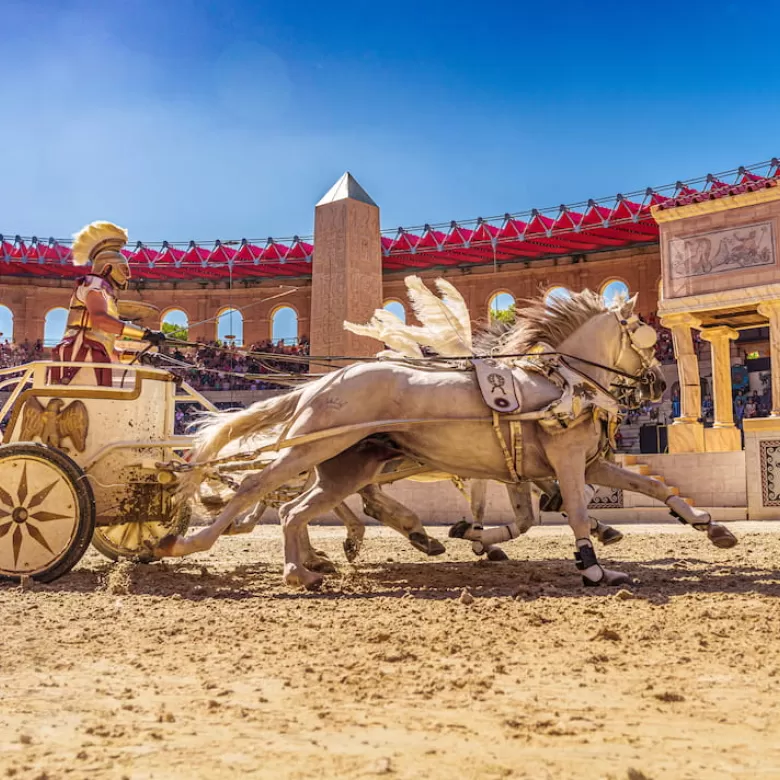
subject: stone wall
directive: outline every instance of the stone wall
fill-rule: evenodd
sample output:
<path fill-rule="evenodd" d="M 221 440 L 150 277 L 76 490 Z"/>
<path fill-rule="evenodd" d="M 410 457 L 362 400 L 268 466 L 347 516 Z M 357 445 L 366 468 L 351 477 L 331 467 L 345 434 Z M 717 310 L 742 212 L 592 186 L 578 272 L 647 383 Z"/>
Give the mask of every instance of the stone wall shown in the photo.
<path fill-rule="evenodd" d="M 708 507 L 745 507 L 747 500 L 746 465 L 744 450 L 733 452 L 664 454 L 660 455 L 644 454 L 639 456 L 639 462 L 650 466 L 653 473 L 665 477 L 668 484 L 679 488 L 682 496 L 694 499 L 695 506 Z M 634 505 L 652 505 L 651 500 L 642 498 L 645 503 L 638 503 Z"/>
<path fill-rule="evenodd" d="M 418 273 L 430 283 L 436 276 L 444 276 L 463 293 L 475 323 L 486 319 L 492 297 L 498 293 L 508 292 L 518 299 L 535 295 L 558 285 L 575 291 L 587 288 L 600 292 L 607 282 L 616 279 L 624 281 L 632 293 L 639 292 L 638 309 L 644 315 L 656 312 L 661 274 L 659 247 L 655 245 L 627 250 L 529 262 L 501 263 L 496 270 L 492 266 L 457 269 L 439 269 L 421 272 L 412 268 L 408 272 L 383 275 L 383 300 L 398 299 L 408 308 L 403 279 L 407 273 Z M 249 284 L 243 282 L 230 289 L 225 283 L 207 282 L 147 283 L 140 289 L 133 288 L 124 294 L 124 298 L 145 301 L 159 307 L 162 313 L 174 308 L 183 310 L 191 323 L 213 320 L 190 328 L 190 339 L 205 341 L 216 339 L 216 323 L 213 319 L 222 310 L 229 307 L 239 310 L 244 318 L 244 343 L 249 344 L 270 338 L 272 313 L 280 306 L 291 306 L 298 314 L 298 336 L 310 336 L 311 279 L 280 279 Z M 16 277 L 0 278 L 0 304 L 8 307 L 14 315 L 14 341 L 43 339 L 45 314 L 54 307 L 68 307 L 73 283 L 68 280 L 39 279 L 33 280 Z M 282 287 L 294 287 L 293 292 L 281 298 L 267 300 L 282 291 Z"/>

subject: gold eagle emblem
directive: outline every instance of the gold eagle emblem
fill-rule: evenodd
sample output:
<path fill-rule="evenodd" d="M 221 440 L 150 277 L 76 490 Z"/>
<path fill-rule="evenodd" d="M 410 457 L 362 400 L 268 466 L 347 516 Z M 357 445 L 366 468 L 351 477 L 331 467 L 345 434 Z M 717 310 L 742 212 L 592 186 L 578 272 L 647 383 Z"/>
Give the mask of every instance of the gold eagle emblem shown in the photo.
<path fill-rule="evenodd" d="M 45 407 L 33 396 L 26 403 L 23 412 L 21 435 L 22 441 L 32 441 L 38 437 L 43 444 L 55 447 L 67 453 L 68 449 L 62 443 L 68 438 L 78 452 L 85 452 L 88 429 L 88 415 L 86 407 L 82 401 L 76 400 L 65 406 L 65 401 L 60 398 L 52 398 Z"/>

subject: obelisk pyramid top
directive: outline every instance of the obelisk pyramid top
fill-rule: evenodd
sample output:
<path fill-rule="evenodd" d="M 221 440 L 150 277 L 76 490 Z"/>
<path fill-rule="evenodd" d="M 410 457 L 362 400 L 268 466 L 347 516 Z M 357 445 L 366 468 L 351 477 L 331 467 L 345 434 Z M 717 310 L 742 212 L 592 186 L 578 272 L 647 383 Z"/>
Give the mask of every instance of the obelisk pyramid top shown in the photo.
<path fill-rule="evenodd" d="M 326 194 L 317 204 L 317 206 L 323 205 L 341 200 L 350 199 L 365 203 L 374 206 L 378 206 L 351 174 L 347 170 Z"/>

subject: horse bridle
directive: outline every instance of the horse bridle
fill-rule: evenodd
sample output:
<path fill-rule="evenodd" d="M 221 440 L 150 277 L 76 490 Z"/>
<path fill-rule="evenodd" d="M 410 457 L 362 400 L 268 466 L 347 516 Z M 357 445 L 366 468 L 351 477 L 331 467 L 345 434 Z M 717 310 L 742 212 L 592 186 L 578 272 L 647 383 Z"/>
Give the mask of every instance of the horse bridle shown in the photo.
<path fill-rule="evenodd" d="M 616 376 L 628 380 L 628 383 L 611 382 L 608 390 L 590 377 L 588 379 L 621 404 L 630 407 L 639 405 L 636 398 L 637 387 L 641 385 L 648 386 L 651 397 L 655 394 L 656 378 L 652 370 L 660 364 L 654 354 L 650 358 L 646 353 L 657 342 L 657 334 L 654 328 L 641 321 L 636 314 L 624 319 L 617 310 L 613 310 L 621 329 L 621 345 L 616 361 L 618 366 L 627 349 L 632 349 L 641 362 L 642 370 L 638 376 L 618 368 L 563 353 L 554 353 L 563 358 L 605 370 Z"/>

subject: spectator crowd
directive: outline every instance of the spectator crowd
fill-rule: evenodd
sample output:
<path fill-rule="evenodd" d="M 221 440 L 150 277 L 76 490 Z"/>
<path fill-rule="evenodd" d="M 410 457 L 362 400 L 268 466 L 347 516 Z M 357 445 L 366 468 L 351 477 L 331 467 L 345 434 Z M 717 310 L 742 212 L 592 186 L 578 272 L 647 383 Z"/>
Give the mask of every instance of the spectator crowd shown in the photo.
<path fill-rule="evenodd" d="M 198 348 L 163 348 L 163 352 L 175 360 L 189 364 L 191 368 L 166 366 L 194 388 L 200 391 L 261 390 L 278 389 L 279 385 L 263 379 L 263 375 L 271 376 L 275 372 L 300 374 L 308 372 L 308 363 L 304 361 L 267 358 L 245 353 L 261 353 L 300 358 L 309 355 L 309 341 L 304 337 L 296 344 L 267 341 L 240 348 L 222 346 L 216 341 Z"/>
<path fill-rule="evenodd" d="M 40 340 L 33 342 L 25 341 L 21 343 L 13 343 L 6 341 L 0 344 L 0 368 L 7 368 L 27 363 L 32 361 L 41 359 L 45 356 L 43 344 Z"/>

